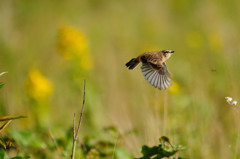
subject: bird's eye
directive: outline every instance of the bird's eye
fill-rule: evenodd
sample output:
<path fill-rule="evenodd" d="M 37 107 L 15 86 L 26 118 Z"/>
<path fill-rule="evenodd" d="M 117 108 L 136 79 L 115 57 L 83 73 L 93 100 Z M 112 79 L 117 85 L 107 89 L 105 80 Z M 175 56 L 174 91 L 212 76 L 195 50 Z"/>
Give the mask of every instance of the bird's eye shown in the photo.
<path fill-rule="evenodd" d="M 164 50 L 163 53 L 168 53 L 168 51 L 166 50 Z"/>

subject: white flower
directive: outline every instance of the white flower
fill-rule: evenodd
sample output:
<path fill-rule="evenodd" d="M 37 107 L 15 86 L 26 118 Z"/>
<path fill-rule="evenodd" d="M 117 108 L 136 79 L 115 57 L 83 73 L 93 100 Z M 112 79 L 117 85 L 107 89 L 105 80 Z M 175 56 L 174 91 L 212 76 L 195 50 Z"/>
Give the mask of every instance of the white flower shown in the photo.
<path fill-rule="evenodd" d="M 226 100 L 229 104 L 232 100 L 232 97 L 225 97 Z"/>
<path fill-rule="evenodd" d="M 230 104 L 236 106 L 237 105 L 237 101 L 234 101 Z"/>

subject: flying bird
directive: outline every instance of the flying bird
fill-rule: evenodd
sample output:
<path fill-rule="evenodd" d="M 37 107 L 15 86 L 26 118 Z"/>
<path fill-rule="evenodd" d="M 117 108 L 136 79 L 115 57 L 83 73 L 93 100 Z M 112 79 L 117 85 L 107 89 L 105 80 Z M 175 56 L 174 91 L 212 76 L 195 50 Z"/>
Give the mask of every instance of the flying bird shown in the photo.
<path fill-rule="evenodd" d="M 169 78 L 170 74 L 170 73 L 167 68 L 166 61 L 168 59 L 169 59 L 174 51 L 170 50 L 161 50 L 163 51 L 158 51 L 146 52 L 142 54 L 135 58 L 133 58 L 125 65 L 127 66 L 129 70 L 133 70 L 141 61 L 142 63 L 141 70 L 143 74 L 143 75 L 148 82 L 149 83 L 156 88 L 158 87 L 160 90 L 163 89 L 165 90 L 169 88 L 169 86 L 172 86 L 171 82 L 173 81 Z"/>

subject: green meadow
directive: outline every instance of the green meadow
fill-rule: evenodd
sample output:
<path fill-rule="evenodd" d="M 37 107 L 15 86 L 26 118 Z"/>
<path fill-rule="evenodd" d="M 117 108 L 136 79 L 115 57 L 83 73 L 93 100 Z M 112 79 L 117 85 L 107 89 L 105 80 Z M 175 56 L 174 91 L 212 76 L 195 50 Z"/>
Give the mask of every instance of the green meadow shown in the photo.
<path fill-rule="evenodd" d="M 240 159 L 240 107 L 239 102 L 235 105 L 226 101 L 225 97 L 232 97 L 234 101 L 240 101 L 240 1 L 236 0 L 142 0 L 135 1 L 127 0 L 45 0 L 40 1 L 20 0 L 0 0 L 0 72 L 8 72 L 0 76 L 0 119 L 6 116 L 28 116 L 24 118 L 18 119 L 9 118 L 9 123 L 4 127 L 4 122 L 0 122 L 0 158 L 41 159 L 69 159 L 72 153 L 73 116 L 76 112 L 76 126 L 79 119 L 83 101 L 84 81 L 86 79 L 86 95 L 84 111 L 76 147 L 75 158 L 100 159 L 130 159 L 142 157 L 142 146 L 147 145 L 151 147 L 158 145 L 160 136 L 167 136 L 173 145 L 182 145 L 185 149 L 178 152 L 178 158 L 201 159 Z M 140 65 L 133 70 L 128 70 L 125 65 L 129 60 L 144 52 L 151 51 L 158 51 L 168 49 L 176 51 L 166 63 L 170 72 L 173 86 L 168 90 L 159 90 L 151 86 L 144 78 L 140 69 Z"/>

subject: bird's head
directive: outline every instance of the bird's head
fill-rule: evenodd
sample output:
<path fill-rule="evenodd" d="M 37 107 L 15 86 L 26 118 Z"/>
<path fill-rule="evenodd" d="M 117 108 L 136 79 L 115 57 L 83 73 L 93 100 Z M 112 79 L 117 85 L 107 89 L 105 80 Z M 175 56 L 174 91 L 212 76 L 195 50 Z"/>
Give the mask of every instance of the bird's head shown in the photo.
<path fill-rule="evenodd" d="M 165 56 L 166 61 L 169 57 L 170 59 L 170 56 L 173 55 L 171 54 L 175 52 L 172 50 L 162 50 L 161 53 L 162 51 L 164 58 Z"/>

